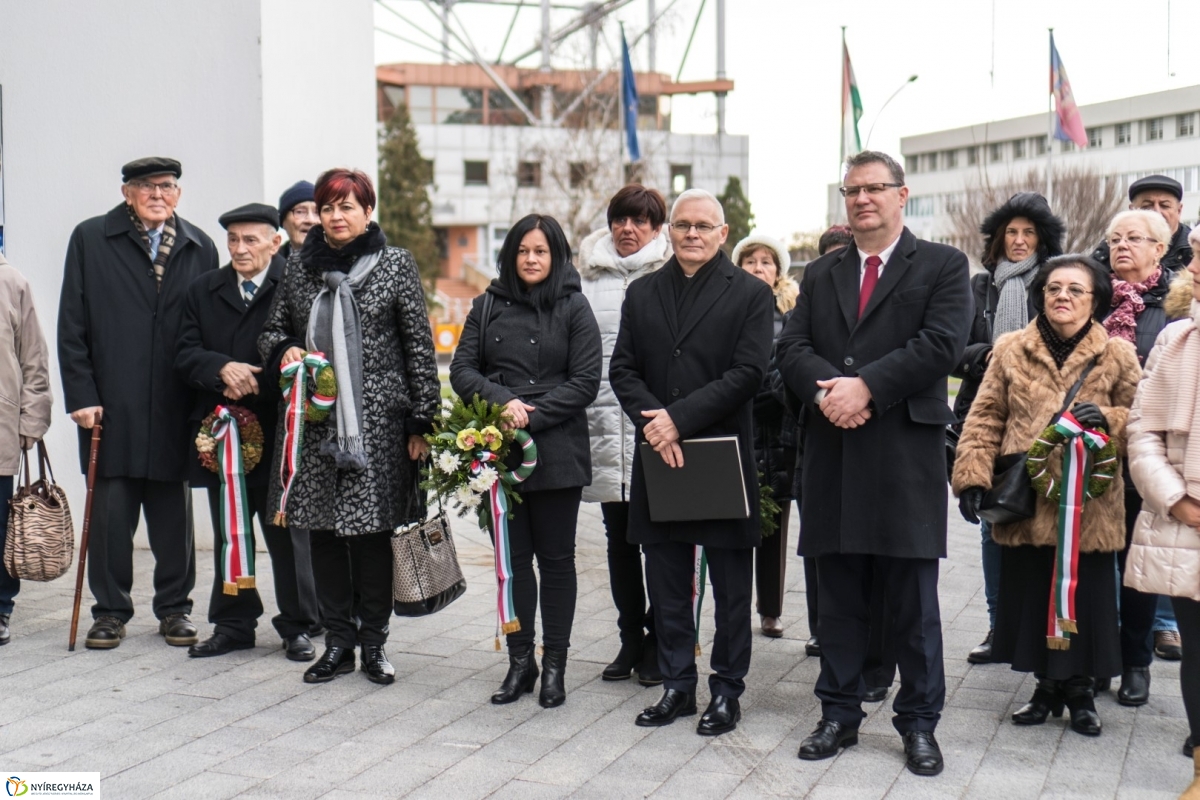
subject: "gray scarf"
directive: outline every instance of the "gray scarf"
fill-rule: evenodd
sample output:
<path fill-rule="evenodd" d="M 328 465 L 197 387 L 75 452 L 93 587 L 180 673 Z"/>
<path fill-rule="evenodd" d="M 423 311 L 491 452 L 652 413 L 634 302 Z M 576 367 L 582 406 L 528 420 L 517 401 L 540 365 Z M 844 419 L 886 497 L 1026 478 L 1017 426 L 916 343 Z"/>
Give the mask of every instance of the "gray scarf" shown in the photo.
<path fill-rule="evenodd" d="M 348 274 L 332 270 L 322 274 L 325 285 L 313 302 L 307 329 L 307 347 L 325 353 L 332 364 L 337 382 L 338 394 L 334 409 L 337 428 L 337 442 L 322 442 L 321 452 L 334 458 L 338 469 L 357 470 L 366 469 L 367 459 L 362 439 L 363 363 L 363 340 L 360 318 L 354 292 L 362 288 L 382 257 L 382 250 L 359 257 Z"/>
<path fill-rule="evenodd" d="M 993 278 L 993 283 L 999 290 L 999 299 L 993 325 L 992 338 L 993 343 L 1003 334 L 1024 329 L 1028 324 L 1027 290 L 1036 275 L 1039 264 L 1039 254 L 1035 253 L 1018 263 L 1002 260 L 997 264 Z"/>

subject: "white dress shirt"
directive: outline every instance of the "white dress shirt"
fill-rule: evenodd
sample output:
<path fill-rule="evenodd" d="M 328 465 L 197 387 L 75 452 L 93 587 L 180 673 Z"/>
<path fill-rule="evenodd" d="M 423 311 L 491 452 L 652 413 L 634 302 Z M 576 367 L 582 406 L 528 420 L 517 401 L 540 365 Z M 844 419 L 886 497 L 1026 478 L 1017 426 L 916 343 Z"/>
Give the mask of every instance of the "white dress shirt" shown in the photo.
<path fill-rule="evenodd" d="M 890 245 L 878 254 L 882 262 L 878 269 L 878 273 L 877 277 L 881 277 L 885 267 L 898 244 L 899 235 Z M 860 289 L 865 275 L 866 261 L 870 255 L 858 248 L 858 253 L 860 261 Z"/>

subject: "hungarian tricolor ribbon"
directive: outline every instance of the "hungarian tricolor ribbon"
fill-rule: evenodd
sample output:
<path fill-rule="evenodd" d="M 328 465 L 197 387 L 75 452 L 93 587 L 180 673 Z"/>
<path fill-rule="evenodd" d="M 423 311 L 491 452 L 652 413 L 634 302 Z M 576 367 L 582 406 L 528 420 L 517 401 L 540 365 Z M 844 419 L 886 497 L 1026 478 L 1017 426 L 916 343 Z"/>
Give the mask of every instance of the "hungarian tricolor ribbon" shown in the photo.
<path fill-rule="evenodd" d="M 693 545 L 692 606 L 695 634 L 695 653 L 698 657 L 701 653 L 700 634 L 701 614 L 707 576 L 707 555 L 704 547 L 700 545 Z"/>
<path fill-rule="evenodd" d="M 329 364 L 323 353 L 313 351 L 306 354 L 303 358 L 281 367 L 282 391 L 285 403 L 284 438 L 280 470 L 282 490 L 279 506 L 274 517 L 274 524 L 281 527 L 287 527 L 286 511 L 289 493 L 300 463 L 303 449 L 305 421 L 307 410 L 306 382 L 310 377 L 315 387 L 317 372 Z M 314 392 L 310 402 L 314 407 L 327 410 L 334 404 L 334 398 L 325 397 Z"/>
<path fill-rule="evenodd" d="M 1082 515 L 1092 468 L 1093 454 L 1101 450 L 1107 445 L 1109 437 L 1101 431 L 1084 428 L 1069 411 L 1063 413 L 1055 424 L 1055 430 L 1066 438 L 1063 444 L 1063 464 L 1057 524 L 1057 543 L 1047 625 L 1047 645 L 1050 649 L 1067 650 L 1070 645 L 1070 635 L 1078 632 L 1075 597 L 1078 580 L 1078 564 Z"/>
<path fill-rule="evenodd" d="M 255 588 L 254 555 L 255 548 L 251 510 L 248 505 L 238 423 L 227 407 L 221 405 L 215 409 L 216 418 L 212 426 L 212 434 L 217 446 L 218 471 L 221 482 L 220 508 L 221 520 L 221 563 L 223 590 L 225 595 L 237 595 L 240 589 Z"/>

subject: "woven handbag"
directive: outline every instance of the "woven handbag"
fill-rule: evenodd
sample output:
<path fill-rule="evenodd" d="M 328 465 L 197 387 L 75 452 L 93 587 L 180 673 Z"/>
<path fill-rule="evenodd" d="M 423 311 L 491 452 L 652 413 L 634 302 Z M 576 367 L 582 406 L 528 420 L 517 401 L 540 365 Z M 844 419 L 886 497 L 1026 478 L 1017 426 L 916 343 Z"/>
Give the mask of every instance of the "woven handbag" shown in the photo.
<path fill-rule="evenodd" d="M 399 528 L 392 536 L 394 613 L 399 616 L 412 617 L 430 615 L 444 608 L 464 594 L 466 590 L 466 582 L 459 564 L 449 521 L 439 498 L 437 515 L 429 519 L 424 490 L 418 486 L 414 492 L 419 511 L 415 519 Z M 416 481 L 419 485 L 419 469 L 415 469 Z"/>
<path fill-rule="evenodd" d="M 31 484 L 28 451 L 23 449 L 21 471 L 24 475 L 23 486 L 18 475 L 18 490 L 10 503 L 7 539 L 3 555 L 4 565 L 9 574 L 19 579 L 42 582 L 51 581 L 59 577 L 69 569 L 73 560 L 74 544 L 74 528 L 66 494 L 54 481 L 44 443 L 38 441 L 39 479 Z"/>

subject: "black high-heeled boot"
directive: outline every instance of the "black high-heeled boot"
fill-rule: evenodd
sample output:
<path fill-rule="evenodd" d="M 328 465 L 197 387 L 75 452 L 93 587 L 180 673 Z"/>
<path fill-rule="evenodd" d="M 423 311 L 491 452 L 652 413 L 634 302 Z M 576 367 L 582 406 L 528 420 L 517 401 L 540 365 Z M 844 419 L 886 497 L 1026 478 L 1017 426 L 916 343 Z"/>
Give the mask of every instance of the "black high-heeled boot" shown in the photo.
<path fill-rule="evenodd" d="M 539 695 L 539 704 L 546 709 L 561 706 L 565 701 L 565 668 L 567 660 L 567 651 L 544 648 L 542 663 L 542 683 Z"/>
<path fill-rule="evenodd" d="M 643 639 L 639 636 L 636 642 L 628 641 L 623 641 L 620 650 L 613 662 L 606 666 L 602 672 L 602 680 L 607 681 L 629 680 L 633 671 L 643 659 Z"/>
<path fill-rule="evenodd" d="M 509 670 L 499 690 L 491 696 L 491 703 L 496 704 L 506 704 L 516 701 L 522 694 L 532 692 L 539 674 L 534 655 L 533 643 L 521 645 L 510 645 L 509 650 Z"/>
<path fill-rule="evenodd" d="M 1051 713 L 1057 718 L 1063 716 L 1064 700 L 1060 681 L 1043 678 L 1038 678 L 1035 691 L 1029 702 L 1012 715 L 1013 723 L 1020 725 L 1038 725 L 1043 724 Z"/>
<path fill-rule="evenodd" d="M 1095 708 L 1092 678 L 1086 677 L 1074 677 L 1062 683 L 1065 704 L 1070 711 L 1071 720 L 1070 725 L 1071 729 L 1083 735 L 1092 736 L 1100 736 L 1102 729 L 1101 721 Z"/>

